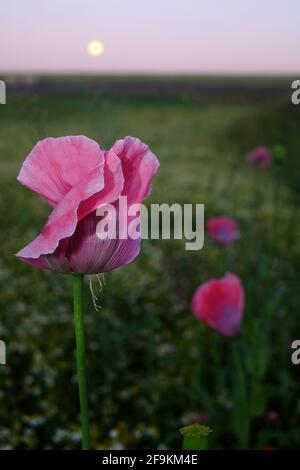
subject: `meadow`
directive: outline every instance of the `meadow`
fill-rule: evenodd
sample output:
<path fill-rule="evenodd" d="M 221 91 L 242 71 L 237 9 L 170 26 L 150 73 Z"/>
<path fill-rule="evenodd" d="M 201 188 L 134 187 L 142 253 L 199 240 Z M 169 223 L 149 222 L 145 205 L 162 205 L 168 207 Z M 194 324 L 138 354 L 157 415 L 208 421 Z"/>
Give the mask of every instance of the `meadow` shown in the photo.
<path fill-rule="evenodd" d="M 32 268 L 15 259 L 14 254 L 38 234 L 49 212 L 47 204 L 19 184 L 16 177 L 25 157 L 39 139 L 49 136 L 85 134 L 108 148 L 119 137 L 135 135 L 148 144 L 162 163 L 147 203 L 205 203 L 205 218 L 221 215 L 236 218 L 240 238 L 229 247 L 217 246 L 206 233 L 204 248 L 200 251 L 186 251 L 182 241 L 144 240 L 140 256 L 131 264 L 105 275 L 105 284 L 99 296 L 102 309 L 97 313 L 93 307 L 87 281 L 85 288 L 85 316 L 88 354 L 89 392 L 92 446 L 96 449 L 181 449 L 180 427 L 197 421 L 208 425 L 213 431 L 206 440 L 210 449 L 266 448 L 291 449 L 300 447 L 300 408 L 299 367 L 291 364 L 291 342 L 300 337 L 299 314 L 300 307 L 299 286 L 300 261 L 299 220 L 300 181 L 300 110 L 289 103 L 289 93 L 252 93 L 260 83 L 235 79 L 229 88 L 205 93 L 186 87 L 164 95 L 155 85 L 149 96 L 146 86 L 134 94 L 132 82 L 126 92 L 104 91 L 83 80 L 78 90 L 27 88 L 7 96 L 7 104 L 0 107 L 0 339 L 7 343 L 7 365 L 0 365 L 0 449 L 80 449 L 80 422 L 76 381 L 75 346 L 70 277 Z M 242 280 L 246 295 L 244 318 L 240 333 L 235 338 L 224 338 L 197 321 L 191 312 L 190 301 L 196 287 L 209 279 L 223 276 L 228 271 L 236 273 Z M 280 143 L 287 158 L 263 170 L 250 168 L 246 161 L 247 152 L 259 145 L 273 147 Z M 263 81 L 265 91 L 275 85 L 271 77 Z"/>

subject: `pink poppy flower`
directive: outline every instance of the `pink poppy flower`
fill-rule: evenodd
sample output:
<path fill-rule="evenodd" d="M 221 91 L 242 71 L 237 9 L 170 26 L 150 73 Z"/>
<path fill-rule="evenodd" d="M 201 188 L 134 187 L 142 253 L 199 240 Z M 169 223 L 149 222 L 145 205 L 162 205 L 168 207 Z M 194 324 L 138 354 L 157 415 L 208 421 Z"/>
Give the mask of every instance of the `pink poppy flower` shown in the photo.
<path fill-rule="evenodd" d="M 235 274 L 227 273 L 225 277 L 220 279 L 214 279 L 207 282 L 202 285 L 196 290 L 192 299 L 191 307 L 192 311 L 196 318 L 217 331 L 224 336 L 233 336 L 239 331 L 243 315 L 244 303 L 244 290 L 241 281 Z"/>
<path fill-rule="evenodd" d="M 236 223 L 234 219 L 227 217 L 215 217 L 208 220 L 207 226 L 208 232 L 211 238 L 217 243 L 223 245 L 228 245 L 232 243 L 239 237 L 239 232 L 238 232 Z"/>
<path fill-rule="evenodd" d="M 262 146 L 254 149 L 249 153 L 248 158 L 248 163 L 253 167 L 263 168 L 267 167 L 271 164 L 272 160 L 271 151 L 267 148 Z"/>
<path fill-rule="evenodd" d="M 47 138 L 37 143 L 24 162 L 18 177 L 19 182 L 37 193 L 51 205 L 53 209 L 41 233 L 28 245 L 15 255 L 25 262 L 36 267 L 64 273 L 79 273 L 94 274 L 111 270 L 130 262 L 138 255 L 140 248 L 140 239 L 126 238 L 107 239 L 102 240 L 97 237 L 96 230 L 100 217 L 96 216 L 96 209 L 101 205 L 114 204 L 117 209 L 119 196 L 127 196 L 127 206 L 141 203 L 150 193 L 152 180 L 159 166 L 158 160 L 145 144 L 138 139 L 129 137 L 117 141 L 110 150 L 104 152 L 95 141 L 84 136 L 69 136 L 57 138 Z"/>

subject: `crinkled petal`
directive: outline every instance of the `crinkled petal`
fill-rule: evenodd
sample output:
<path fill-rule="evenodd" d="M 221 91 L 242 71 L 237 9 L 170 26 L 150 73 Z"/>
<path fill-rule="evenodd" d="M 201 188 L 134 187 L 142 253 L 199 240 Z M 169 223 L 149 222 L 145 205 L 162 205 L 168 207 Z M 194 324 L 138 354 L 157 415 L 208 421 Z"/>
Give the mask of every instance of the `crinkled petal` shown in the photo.
<path fill-rule="evenodd" d="M 78 219 L 80 220 L 100 206 L 109 203 L 111 203 L 117 200 L 121 194 L 124 186 L 124 179 L 121 162 L 119 158 L 114 151 L 110 150 L 105 152 L 104 181 L 104 188 L 100 192 L 96 193 L 91 197 L 85 201 L 82 202 L 79 208 L 78 215 Z"/>
<path fill-rule="evenodd" d="M 23 259 L 28 258 L 36 259 L 43 255 L 50 254 L 54 252 L 58 246 L 60 240 L 71 236 L 74 232 L 77 226 L 78 218 L 77 214 L 80 203 L 86 200 L 102 189 L 104 185 L 103 172 L 103 167 L 100 166 L 95 169 L 68 192 L 61 202 L 54 208 L 48 219 L 47 223 L 40 234 L 27 246 L 18 252 L 16 256 Z"/>
<path fill-rule="evenodd" d="M 82 178 L 91 173 L 94 168 L 104 164 L 104 155 L 97 142 L 84 136 L 67 136 L 69 137 L 47 138 L 37 143 L 24 162 L 18 177 L 18 181 L 25 186 L 37 193 L 47 201 L 50 205 L 54 206 L 58 204 L 72 188 L 78 184 Z"/>
<path fill-rule="evenodd" d="M 150 151 L 148 146 L 136 138 L 130 137 L 125 137 L 124 139 L 116 141 L 112 148 L 114 152 L 118 155 L 121 160 L 125 181 L 122 195 L 126 195 L 128 199 L 128 205 L 135 203 L 140 203 L 151 193 L 151 182 L 159 167 L 159 162 L 155 155 Z"/>

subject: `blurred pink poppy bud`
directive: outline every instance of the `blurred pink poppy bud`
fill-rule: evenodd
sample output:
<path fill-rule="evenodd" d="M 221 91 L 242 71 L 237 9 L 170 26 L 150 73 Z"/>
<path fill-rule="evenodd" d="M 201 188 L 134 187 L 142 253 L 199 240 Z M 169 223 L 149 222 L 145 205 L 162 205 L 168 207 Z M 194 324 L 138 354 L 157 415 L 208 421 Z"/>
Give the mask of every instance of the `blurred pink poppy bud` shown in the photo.
<path fill-rule="evenodd" d="M 214 329 L 224 336 L 233 336 L 240 330 L 243 315 L 244 303 L 244 290 L 241 281 L 235 274 L 227 273 L 223 278 L 211 280 L 201 285 L 195 292 L 192 299 L 191 307 L 192 311 L 196 318 L 211 328 Z"/>
<path fill-rule="evenodd" d="M 159 167 L 158 161 L 148 147 L 137 138 L 129 137 L 119 140 L 107 151 L 102 150 L 97 142 L 84 136 L 68 136 L 57 138 L 47 138 L 37 143 L 24 162 L 18 177 L 19 182 L 34 191 L 49 203 L 53 209 L 41 233 L 28 245 L 17 253 L 18 258 L 35 267 L 66 273 L 96 274 L 114 269 L 130 262 L 138 255 L 140 248 L 140 239 L 134 239 L 129 236 L 101 239 L 97 236 L 96 228 L 100 219 L 96 214 L 97 207 L 113 204 L 118 213 L 119 196 L 127 196 L 128 211 L 133 204 L 140 204 L 150 193 L 152 180 Z M 127 221 L 128 213 L 123 215 Z"/>
<path fill-rule="evenodd" d="M 208 220 L 207 227 L 208 232 L 211 238 L 217 243 L 223 245 L 228 245 L 232 243 L 239 237 L 239 233 L 237 229 L 237 225 L 234 219 L 227 217 L 215 217 Z"/>
<path fill-rule="evenodd" d="M 212 418 L 208 413 L 203 412 L 195 416 L 194 417 L 192 420 L 193 423 L 202 424 L 206 424 L 210 422 L 211 422 Z"/>
<path fill-rule="evenodd" d="M 248 158 L 248 163 L 253 167 L 264 168 L 269 166 L 272 162 L 272 158 L 270 150 L 267 148 L 262 146 L 254 149 L 249 153 Z"/>

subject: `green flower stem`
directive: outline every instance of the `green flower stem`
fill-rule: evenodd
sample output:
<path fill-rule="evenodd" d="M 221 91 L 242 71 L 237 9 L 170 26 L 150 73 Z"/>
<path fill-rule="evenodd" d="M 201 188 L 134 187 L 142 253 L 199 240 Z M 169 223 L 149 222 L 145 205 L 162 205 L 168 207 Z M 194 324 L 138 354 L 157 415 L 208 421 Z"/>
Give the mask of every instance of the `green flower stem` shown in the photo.
<path fill-rule="evenodd" d="M 78 378 L 79 394 L 81 418 L 82 430 L 82 449 L 87 451 L 90 447 L 90 441 L 89 422 L 87 392 L 87 380 L 85 354 L 85 339 L 83 319 L 82 304 L 83 275 L 79 274 L 80 275 L 73 275 L 73 291 L 74 313 L 75 332 L 76 340 L 77 371 Z"/>
<path fill-rule="evenodd" d="M 185 450 L 206 450 L 207 446 L 207 444 L 206 440 L 202 438 L 184 437 L 183 440 L 182 449 Z"/>
<path fill-rule="evenodd" d="M 207 436 L 211 431 L 208 427 L 201 425 L 197 424 L 193 424 L 180 429 L 180 432 L 183 437 L 182 450 L 207 450 Z"/>
<path fill-rule="evenodd" d="M 234 402 L 234 406 L 233 415 L 235 432 L 240 448 L 244 450 L 249 448 L 250 424 L 250 405 L 246 388 L 246 384 L 245 375 L 240 353 L 237 342 L 234 340 L 233 347 L 233 352 L 235 367 L 235 381 Z"/>

